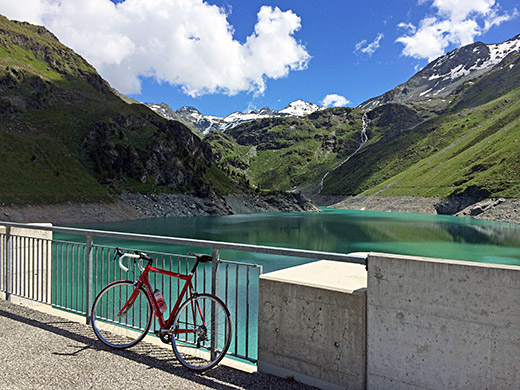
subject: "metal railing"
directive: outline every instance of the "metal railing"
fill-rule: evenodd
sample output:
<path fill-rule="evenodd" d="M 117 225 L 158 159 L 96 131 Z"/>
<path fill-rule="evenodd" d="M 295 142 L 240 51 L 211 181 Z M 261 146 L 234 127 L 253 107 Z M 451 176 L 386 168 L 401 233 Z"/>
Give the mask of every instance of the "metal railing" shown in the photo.
<path fill-rule="evenodd" d="M 117 241 L 117 246 L 125 248 L 124 242 L 155 243 L 211 249 L 213 261 L 198 268 L 194 281 L 194 286 L 198 292 L 211 292 L 224 300 L 231 312 L 234 328 L 232 344 L 228 353 L 241 359 L 255 362 L 257 349 L 258 279 L 263 270 L 260 265 L 220 259 L 220 250 L 227 250 L 314 259 L 322 259 L 365 264 L 365 258 L 343 254 L 201 240 L 50 226 L 44 226 L 5 222 L 0 222 L 0 250 L 0 291 L 5 293 L 6 299 L 13 295 L 43 303 L 84 315 L 90 324 L 92 302 L 95 296 L 104 286 L 114 280 L 123 279 L 134 280 L 139 277 L 139 271 L 134 264 L 126 275 L 113 261 L 114 246 L 93 243 L 95 239 L 101 241 L 108 238 Z M 155 265 L 161 268 L 188 273 L 193 257 L 185 255 L 145 250 L 155 261 Z M 180 280 L 153 273 L 150 282 L 161 290 L 169 302 L 175 302 L 180 287 Z M 55 232 L 72 238 L 56 240 L 51 236 Z M 126 250 L 140 249 L 133 247 Z"/>

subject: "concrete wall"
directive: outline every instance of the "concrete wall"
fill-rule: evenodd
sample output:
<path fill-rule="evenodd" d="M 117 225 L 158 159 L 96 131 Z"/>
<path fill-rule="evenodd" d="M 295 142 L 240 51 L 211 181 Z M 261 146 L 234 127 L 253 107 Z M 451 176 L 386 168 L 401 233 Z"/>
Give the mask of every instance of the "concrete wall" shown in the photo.
<path fill-rule="evenodd" d="M 368 389 L 520 389 L 520 267 L 429 259 L 413 257 L 372 254 L 368 257 L 367 332 L 367 371 Z"/>
<path fill-rule="evenodd" d="M 370 253 L 367 259 L 367 272 L 364 266 L 322 261 L 263 275 L 260 280 L 258 370 L 288 377 L 325 389 L 397 389 L 401 390 L 424 389 L 520 389 L 520 267 Z"/>
<path fill-rule="evenodd" d="M 258 370 L 284 377 L 292 377 L 297 381 L 328 389 L 365 389 L 365 339 L 366 273 L 365 266 L 327 261 L 320 261 L 267 274 L 260 276 L 258 340 Z"/>
<path fill-rule="evenodd" d="M 52 238 L 52 231 L 46 231 L 20 228 L 11 228 L 12 241 L 11 270 L 14 277 L 11 286 L 11 293 L 45 302 L 51 302 L 52 281 L 51 268 L 52 248 L 51 244 Z M 6 289 L 6 242 L 4 237 L 0 243 L 0 266 L 1 282 L 2 289 Z M 5 234 L 6 230 L 4 226 L 0 226 L 0 233 Z M 52 226 L 52 224 L 43 223 L 36 225 Z"/>

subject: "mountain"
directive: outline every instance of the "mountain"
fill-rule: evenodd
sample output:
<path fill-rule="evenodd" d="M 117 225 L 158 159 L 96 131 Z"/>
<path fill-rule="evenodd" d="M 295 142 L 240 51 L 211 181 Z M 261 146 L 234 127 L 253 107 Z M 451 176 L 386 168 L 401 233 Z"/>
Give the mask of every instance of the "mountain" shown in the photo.
<path fill-rule="evenodd" d="M 109 202 L 121 192 L 156 193 L 184 193 L 204 196 L 231 192 L 245 187 L 230 178 L 214 164 L 211 149 L 180 122 L 166 120 L 140 104 L 126 104 L 84 59 L 65 46 L 47 29 L 26 23 L 11 21 L 0 15 L 0 157 L 2 161 L 2 173 L 0 177 L 0 204 L 9 204 L 77 202 Z"/>
<path fill-rule="evenodd" d="M 185 115 L 188 114 L 186 111 L 184 114 L 182 109 L 178 109 L 179 113 L 175 112 L 170 106 L 163 102 L 159 104 L 151 103 L 143 104 L 149 108 L 157 114 L 166 119 L 181 122 L 186 126 L 195 134 L 200 138 L 203 138 L 203 133 L 195 126 L 192 121 L 185 119 Z M 196 109 L 189 107 L 182 107 L 188 109 L 192 109 L 198 113 Z"/>
<path fill-rule="evenodd" d="M 478 42 L 458 48 L 438 58 L 430 63 L 406 82 L 380 96 L 372 98 L 358 106 L 367 112 L 385 103 L 415 103 L 426 100 L 430 106 L 445 107 L 449 102 L 448 96 L 459 86 L 484 74 L 503 60 L 509 55 L 520 52 L 520 34 L 505 42 L 488 45 Z"/>
<path fill-rule="evenodd" d="M 416 196 L 434 196 L 450 198 L 467 196 L 474 199 L 505 197 L 510 198 L 520 198 L 520 160 L 518 152 L 520 136 L 520 54 L 515 50 L 506 55 L 500 62 L 478 76 L 463 83 L 455 81 L 456 86 L 450 86 L 452 92 L 446 96 L 446 105 L 442 110 L 435 106 L 436 114 L 418 123 L 399 126 L 392 132 L 385 131 L 382 137 L 370 141 L 344 164 L 330 173 L 324 181 L 322 194 Z M 391 103 L 381 105 L 367 114 L 375 128 L 380 124 L 381 117 L 378 113 L 386 110 Z M 413 109 L 420 103 L 424 105 L 427 100 L 408 101 L 401 106 Z M 446 58 L 437 59 L 436 63 L 449 60 L 450 53 Z"/>
<path fill-rule="evenodd" d="M 291 117 L 299 117 L 311 114 L 312 113 L 321 109 L 321 107 L 312 103 L 305 102 L 299 99 L 291 103 L 285 108 L 279 111 L 279 114 L 284 115 Z"/>
<path fill-rule="evenodd" d="M 63 45 L 45 28 L 0 18 L 0 156 L 3 164 L 0 179 L 0 205 L 29 203 L 110 202 L 128 194 L 191 194 L 222 199 L 221 195 L 249 191 L 249 183 L 261 194 L 266 190 L 301 190 L 308 194 L 335 195 L 404 195 L 452 198 L 520 197 L 520 67 L 519 36 L 501 44 L 488 45 L 477 43 L 460 48 L 437 59 L 400 86 L 355 108 L 322 108 L 298 100 L 279 112 L 266 108 L 245 113 L 234 113 L 224 118 L 205 116 L 192 107 L 183 107 L 175 112 L 163 104 L 153 105 L 152 109 L 119 96 L 85 60 Z M 153 111 L 172 116 L 171 121 Z M 206 131 L 205 135 L 195 132 L 196 127 Z M 182 121 L 190 122 L 190 129 Z"/>
<path fill-rule="evenodd" d="M 256 187 L 281 190 L 302 190 L 311 195 L 397 195 L 453 197 L 468 195 L 475 197 L 520 197 L 520 156 L 517 151 L 520 140 L 520 67 L 519 35 L 503 44 L 488 45 L 477 43 L 459 48 L 435 60 L 405 83 L 378 97 L 369 100 L 356 108 L 336 108 L 317 111 L 304 117 L 288 118 L 266 118 L 239 125 L 222 133 L 213 132 L 206 135 L 205 140 L 210 143 L 218 162 L 223 168 L 247 179 Z"/>
<path fill-rule="evenodd" d="M 144 104 L 160 115 L 167 119 L 174 120 L 178 120 L 192 127 L 205 134 L 213 130 L 225 131 L 246 122 L 267 118 L 299 117 L 307 115 L 323 108 L 314 104 L 305 102 L 300 99 L 291 103 L 285 108 L 279 111 L 273 110 L 267 107 L 261 109 L 248 111 L 247 113 L 235 112 L 225 117 L 220 117 L 201 114 L 196 108 L 188 106 L 181 107 L 176 112 L 164 103 L 159 104 L 149 103 Z"/>
<path fill-rule="evenodd" d="M 334 168 L 340 159 L 345 158 L 359 146 L 363 112 L 359 109 L 345 108 L 331 108 L 317 111 L 303 117 L 272 117 L 243 123 L 224 132 L 212 131 L 205 136 L 204 140 L 210 144 L 217 161 L 222 168 L 239 177 L 243 176 L 254 186 L 261 189 L 280 190 L 294 190 L 319 181 L 325 172 Z"/>

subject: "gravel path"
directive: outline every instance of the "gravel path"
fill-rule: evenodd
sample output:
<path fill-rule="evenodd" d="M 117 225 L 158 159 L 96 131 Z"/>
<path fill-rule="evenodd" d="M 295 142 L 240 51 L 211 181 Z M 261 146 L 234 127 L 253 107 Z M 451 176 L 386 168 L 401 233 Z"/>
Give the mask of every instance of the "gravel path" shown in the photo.
<path fill-rule="evenodd" d="M 248 373 L 220 365 L 216 368 L 203 374 L 196 374 L 181 366 L 176 360 L 171 350 L 143 342 L 128 350 L 120 351 L 108 350 L 97 340 L 89 326 L 45 313 L 0 299 L 0 385 L 2 389 L 65 389 L 78 388 L 101 389 L 141 389 L 146 388 L 167 389 L 223 389 L 227 390 L 244 389 L 313 389 L 290 380 L 259 373 Z"/>

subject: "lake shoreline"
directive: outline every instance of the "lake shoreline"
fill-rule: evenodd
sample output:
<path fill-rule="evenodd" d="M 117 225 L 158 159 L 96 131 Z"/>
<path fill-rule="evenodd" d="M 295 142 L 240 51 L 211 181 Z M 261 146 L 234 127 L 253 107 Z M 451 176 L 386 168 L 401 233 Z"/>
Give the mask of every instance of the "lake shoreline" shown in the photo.
<path fill-rule="evenodd" d="M 148 195 L 124 193 L 112 202 L 100 203 L 79 203 L 69 202 L 65 204 L 12 206 L 0 205 L 0 221 L 25 223 L 44 222 L 50 222 L 56 225 L 85 223 L 90 222 L 108 222 L 127 221 L 148 218 L 205 216 L 212 215 L 216 216 L 268 212 L 319 212 L 312 202 L 304 196 L 298 193 L 284 193 L 264 195 L 250 194 L 237 194 L 220 197 L 216 196 L 202 198 L 194 196 L 181 194 L 152 194 Z"/>
<path fill-rule="evenodd" d="M 147 218 L 178 217 L 243 214 L 269 212 L 311 212 L 318 211 L 309 200 L 300 194 L 287 193 L 266 196 L 241 194 L 222 197 L 201 198 L 188 195 L 176 194 L 143 195 L 135 194 L 122 194 L 120 198 L 111 203 L 72 203 L 52 205 L 0 206 L 0 220 L 14 222 L 50 222 L 56 225 L 92 222 L 105 222 L 126 221 Z M 445 200 L 435 197 L 414 197 L 334 196 L 314 198 L 314 201 L 328 208 L 423 214 L 438 214 L 437 207 Z M 485 199 L 469 205 L 454 213 L 443 213 L 443 214 L 520 224 L 520 199 Z"/>
<path fill-rule="evenodd" d="M 400 197 L 384 196 L 343 196 L 341 197 L 324 197 L 321 200 L 327 207 L 339 209 L 365 210 L 376 211 L 405 213 L 428 214 L 438 214 L 449 215 L 520 224 L 520 199 L 515 198 L 511 199 L 497 198 L 478 200 L 472 200 L 462 204 L 458 201 L 451 201 L 458 204 L 449 204 L 450 200 L 442 199 L 438 197 L 422 197 L 406 196 Z M 450 212 L 438 212 L 441 208 Z"/>

